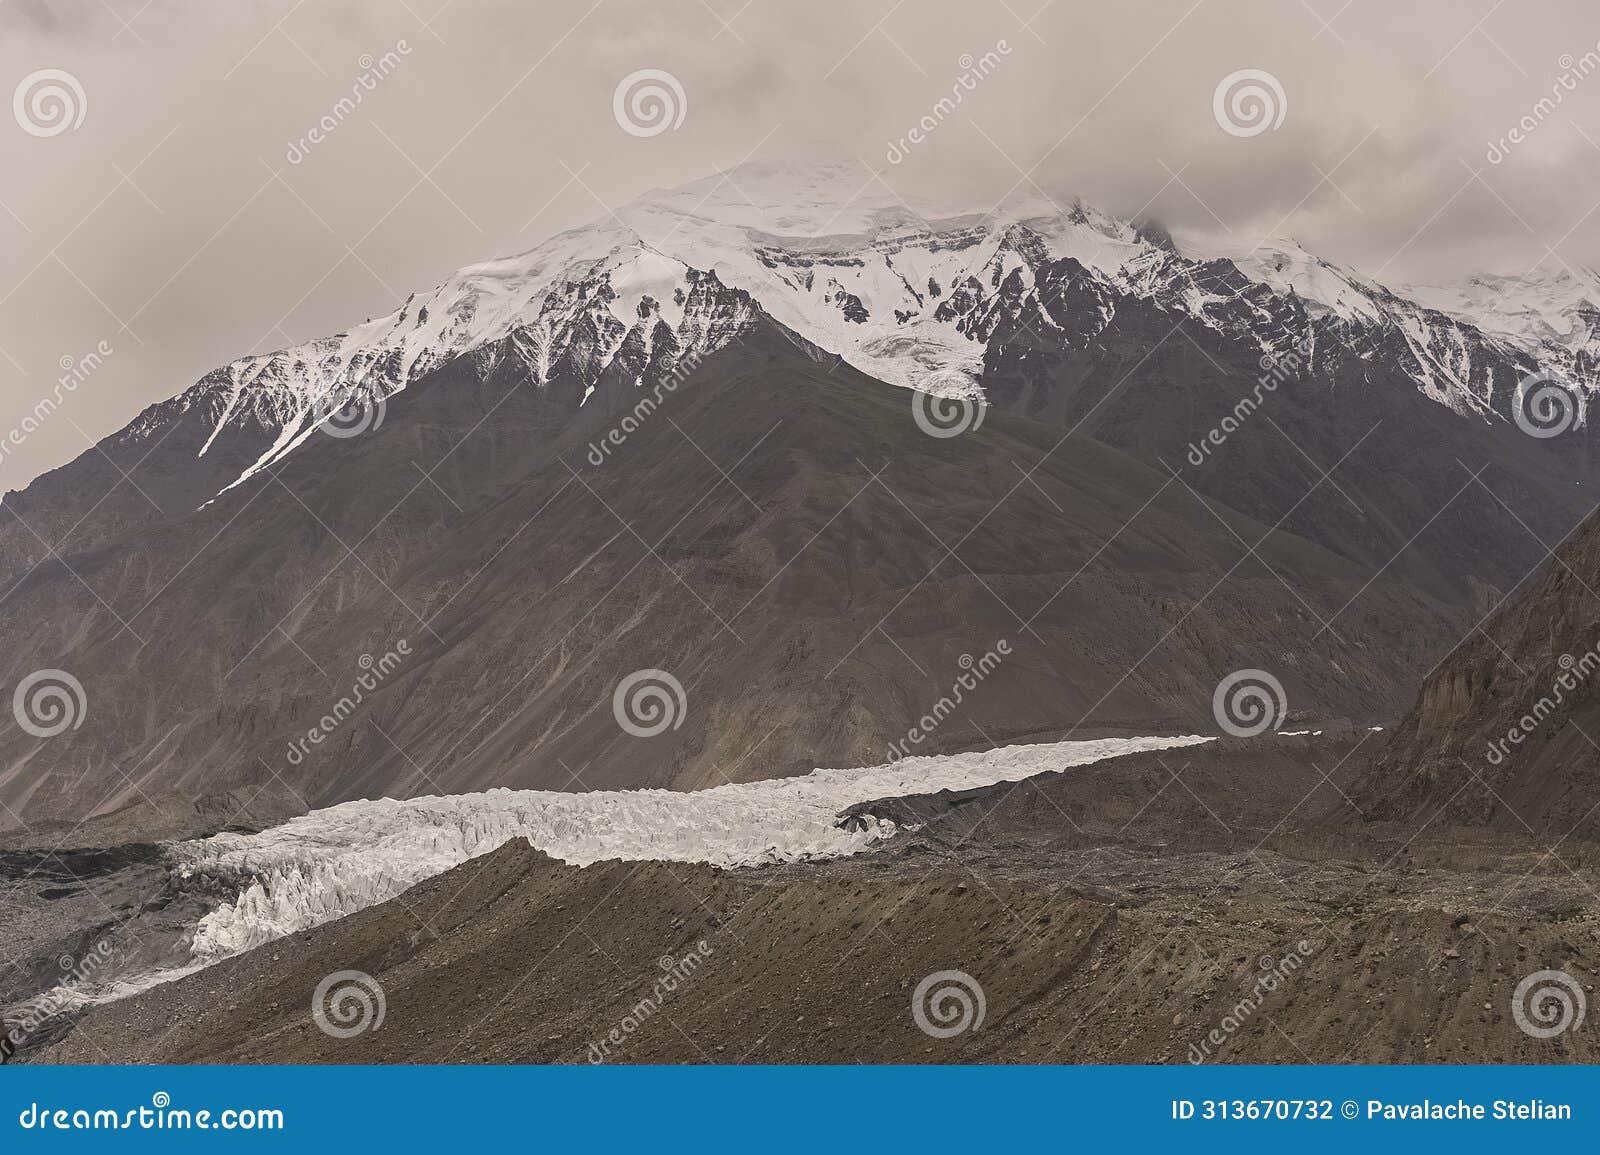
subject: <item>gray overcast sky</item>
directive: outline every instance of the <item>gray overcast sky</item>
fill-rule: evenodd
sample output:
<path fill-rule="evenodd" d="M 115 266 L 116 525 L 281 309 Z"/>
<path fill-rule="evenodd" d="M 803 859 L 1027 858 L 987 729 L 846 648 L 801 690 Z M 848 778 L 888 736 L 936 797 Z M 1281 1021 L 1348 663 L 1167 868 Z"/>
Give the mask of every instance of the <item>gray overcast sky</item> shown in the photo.
<path fill-rule="evenodd" d="M 461 265 L 524 248 L 656 186 L 681 183 L 743 160 L 862 158 L 901 193 L 993 202 L 1028 176 L 1055 198 L 1075 195 L 1125 215 L 1145 206 L 1172 225 L 1228 229 L 1246 241 L 1273 231 L 1396 283 L 1481 269 L 1520 273 L 1556 250 L 1571 265 L 1600 262 L 1600 74 L 1575 78 L 1600 39 L 1600 9 L 1591 1 L 1393 0 L 1100 0 L 655 0 L 369 0 L 0 0 L 0 79 L 7 94 L 40 69 L 62 69 L 82 85 L 82 124 L 57 134 L 37 108 L 0 120 L 0 437 L 54 388 L 63 358 L 82 358 L 103 341 L 114 351 L 46 424 L 0 458 L 0 489 L 21 486 L 232 357 L 335 331 L 385 310 Z M 612 94 L 622 76 L 649 67 L 673 73 L 688 97 L 682 127 L 645 139 L 623 133 L 612 114 Z M 1222 132 L 1211 107 L 1218 81 L 1239 69 L 1265 69 L 1281 83 L 1287 107 L 1280 127 L 1248 138 Z M 965 53 L 979 58 L 1005 41 L 1004 60 L 903 164 L 888 165 L 885 150 L 953 87 Z M 364 59 L 395 51 L 399 65 L 298 165 L 285 155 L 355 84 Z M 1526 115 L 1539 125 L 1497 165 L 1484 154 Z M 1570 83 L 1553 112 L 1533 111 L 1566 74 Z"/>

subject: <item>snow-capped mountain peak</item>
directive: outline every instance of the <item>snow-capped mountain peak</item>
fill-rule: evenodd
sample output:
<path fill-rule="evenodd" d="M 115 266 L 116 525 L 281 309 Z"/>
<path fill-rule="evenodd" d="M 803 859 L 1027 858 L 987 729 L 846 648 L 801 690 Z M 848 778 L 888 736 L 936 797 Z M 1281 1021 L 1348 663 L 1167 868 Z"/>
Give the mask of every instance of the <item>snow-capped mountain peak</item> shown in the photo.
<path fill-rule="evenodd" d="M 1387 290 L 1351 270 L 1324 260 L 1309 252 L 1295 238 L 1271 237 L 1251 245 L 1241 241 L 1208 236 L 1180 241 L 1180 251 L 1232 261 L 1242 274 L 1282 294 L 1295 293 L 1313 313 L 1326 313 L 1347 321 L 1377 321 L 1383 313 L 1380 300 Z"/>
<path fill-rule="evenodd" d="M 233 437 L 255 457 L 228 488 L 292 454 L 331 412 L 388 397 L 457 356 L 511 337 L 528 374 L 540 384 L 570 374 L 589 388 L 626 348 L 636 385 L 693 350 L 702 355 L 730 342 L 759 309 L 815 345 L 884 381 L 941 393 L 981 391 L 1021 335 L 1069 350 L 1095 340 L 1129 299 L 1147 301 L 1274 355 L 1321 325 L 1362 357 L 1386 356 L 1428 396 L 1464 414 L 1493 418 L 1518 375 L 1535 367 L 1554 368 L 1593 388 L 1600 285 L 1592 272 L 1474 278 L 1455 286 L 1427 286 L 1396 293 L 1283 237 L 1256 244 L 1202 235 L 1170 236 L 1156 224 L 1124 221 L 1076 200 L 1054 201 L 1034 192 L 991 207 L 910 201 L 864 165 L 747 164 L 671 189 L 654 189 L 590 225 L 561 233 L 522 253 L 469 266 L 386 314 L 339 334 L 223 366 L 178 399 L 147 411 L 123 436 L 153 436 L 174 414 L 196 410 L 211 424 L 200 454 Z"/>
<path fill-rule="evenodd" d="M 1592 269 L 1547 265 L 1520 275 L 1479 274 L 1454 284 L 1420 284 L 1406 287 L 1407 295 L 1428 306 L 1475 323 L 1482 330 L 1534 354 L 1550 345 L 1559 345 L 1575 351 L 1590 347 L 1600 323 L 1600 278 Z"/>

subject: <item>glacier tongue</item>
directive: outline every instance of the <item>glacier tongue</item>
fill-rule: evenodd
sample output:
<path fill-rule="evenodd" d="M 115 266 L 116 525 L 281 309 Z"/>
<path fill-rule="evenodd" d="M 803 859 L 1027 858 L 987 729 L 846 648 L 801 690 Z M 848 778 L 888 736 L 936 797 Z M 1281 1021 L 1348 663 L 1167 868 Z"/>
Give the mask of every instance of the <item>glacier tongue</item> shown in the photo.
<path fill-rule="evenodd" d="M 180 875 L 238 887 L 238 896 L 201 920 L 193 942 L 194 962 L 203 965 L 393 898 L 411 886 L 522 836 L 552 856 L 580 866 L 607 859 L 697 862 L 730 867 L 843 856 L 861 852 L 895 832 L 886 819 L 853 831 L 835 825 L 839 812 L 852 805 L 895 796 L 978 787 L 1095 762 L 1112 756 L 1208 742 L 1205 736 L 1089 740 L 1013 747 L 947 756 L 912 757 L 891 764 L 859 769 L 820 769 L 799 777 L 732 784 L 695 792 L 649 790 L 576 793 L 496 789 L 474 794 L 354 801 L 311 813 L 256 835 L 222 834 L 173 846 Z"/>

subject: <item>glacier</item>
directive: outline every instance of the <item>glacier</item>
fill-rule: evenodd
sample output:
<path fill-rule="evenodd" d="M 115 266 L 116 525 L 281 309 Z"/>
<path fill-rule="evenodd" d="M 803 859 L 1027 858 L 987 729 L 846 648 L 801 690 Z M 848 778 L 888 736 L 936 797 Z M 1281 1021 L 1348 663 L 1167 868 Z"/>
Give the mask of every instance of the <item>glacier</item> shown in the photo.
<path fill-rule="evenodd" d="M 896 833 L 895 823 L 877 818 L 842 829 L 837 815 L 852 805 L 898 796 L 975 788 L 1080 766 L 1116 756 L 1206 743 L 1210 736 L 1105 738 L 1018 746 L 944 756 L 918 756 L 864 769 L 818 769 L 802 776 L 729 784 L 692 792 L 651 789 L 576 793 L 502 788 L 471 794 L 352 801 L 313 812 L 257 834 L 226 833 L 171 845 L 177 875 L 184 880 L 237 893 L 201 920 L 194 934 L 191 963 L 182 973 L 388 900 L 416 884 L 519 838 L 563 861 L 582 867 L 606 859 L 671 861 L 740 867 L 841 857 L 866 851 Z"/>

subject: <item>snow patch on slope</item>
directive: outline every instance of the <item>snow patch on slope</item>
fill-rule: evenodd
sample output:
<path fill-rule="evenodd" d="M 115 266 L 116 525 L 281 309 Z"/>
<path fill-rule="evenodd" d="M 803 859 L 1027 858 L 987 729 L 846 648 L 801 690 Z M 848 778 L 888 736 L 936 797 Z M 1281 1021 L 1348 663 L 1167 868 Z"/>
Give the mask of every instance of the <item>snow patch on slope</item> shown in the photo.
<path fill-rule="evenodd" d="M 1197 249 L 1209 257 L 1230 259 L 1245 277 L 1266 285 L 1282 295 L 1293 292 L 1309 305 L 1313 312 L 1324 310 L 1344 320 L 1370 322 L 1380 320 L 1383 314 L 1377 301 L 1386 291 L 1352 271 L 1319 259 L 1290 238 L 1270 238 L 1250 247 L 1233 240 L 1185 240 L 1185 254 Z"/>

